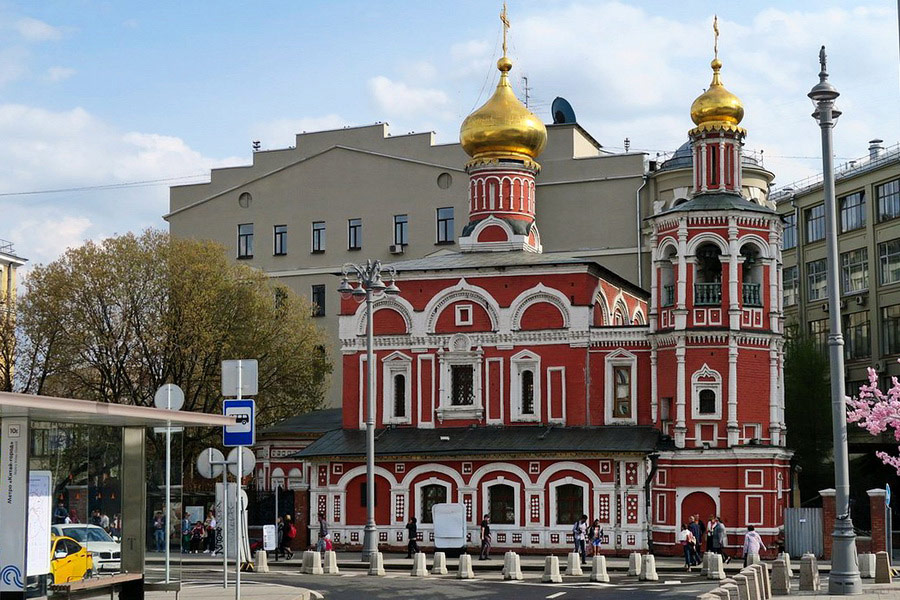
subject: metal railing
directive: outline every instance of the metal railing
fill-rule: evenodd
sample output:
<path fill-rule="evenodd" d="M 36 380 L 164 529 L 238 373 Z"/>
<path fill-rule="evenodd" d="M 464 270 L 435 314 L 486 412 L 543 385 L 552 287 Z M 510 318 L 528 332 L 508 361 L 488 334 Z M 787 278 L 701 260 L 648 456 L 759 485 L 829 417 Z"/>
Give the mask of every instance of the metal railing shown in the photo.
<path fill-rule="evenodd" d="M 694 283 L 694 304 L 698 306 L 715 306 L 721 304 L 722 296 L 722 286 L 721 282 L 715 282 L 711 283 Z"/>
<path fill-rule="evenodd" d="M 744 306 L 757 307 L 762 307 L 761 284 L 757 283 L 743 283 L 742 296 Z"/>
<path fill-rule="evenodd" d="M 675 301 L 675 285 L 664 285 L 663 288 L 663 302 L 662 306 L 670 306 L 674 305 Z"/>
<path fill-rule="evenodd" d="M 13 243 L 7 240 L 0 239 L 0 252 L 10 254 L 14 254 L 14 248 Z"/>

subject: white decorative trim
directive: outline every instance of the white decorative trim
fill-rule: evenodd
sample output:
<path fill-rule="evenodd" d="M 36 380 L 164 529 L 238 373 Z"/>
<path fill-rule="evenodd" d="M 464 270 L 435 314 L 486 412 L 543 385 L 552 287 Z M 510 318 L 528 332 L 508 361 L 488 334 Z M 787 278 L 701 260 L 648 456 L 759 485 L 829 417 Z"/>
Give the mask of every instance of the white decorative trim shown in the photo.
<path fill-rule="evenodd" d="M 434 428 L 434 416 L 437 408 L 435 404 L 439 399 L 439 395 L 435 393 L 437 382 L 435 375 L 435 357 L 431 354 L 419 354 L 417 357 L 417 420 L 419 428 Z M 428 391 L 430 398 L 431 405 L 430 414 L 428 414 L 426 419 L 422 418 L 426 416 L 423 410 L 423 397 L 424 389 L 422 381 L 423 363 L 427 361 L 430 363 L 430 383 Z"/>
<path fill-rule="evenodd" d="M 455 307 L 455 326 L 469 326 L 473 325 L 473 309 L 471 304 L 457 304 Z"/>
<path fill-rule="evenodd" d="M 748 243 L 756 246 L 760 253 L 761 259 L 769 259 L 773 258 L 770 252 L 770 245 L 768 241 L 766 241 L 759 235 L 750 233 L 752 234 L 745 234 L 737 239 L 737 246 L 739 252 L 741 247 Z"/>
<path fill-rule="evenodd" d="M 683 501 L 689 495 L 697 492 L 706 494 L 713 502 L 715 506 L 714 514 L 718 515 L 721 514 L 720 503 L 720 488 L 716 487 L 682 487 L 680 486 L 675 489 L 676 500 L 675 498 L 674 514 L 676 523 L 687 522 L 687 519 L 681 514 L 683 507 Z M 707 518 L 701 514 L 701 518 Z"/>
<path fill-rule="evenodd" d="M 491 327 L 493 331 L 498 331 L 500 320 L 500 308 L 495 299 L 483 288 L 471 285 L 462 277 L 457 285 L 443 290 L 435 295 L 428 303 L 422 312 L 427 315 L 425 325 L 425 334 L 434 334 L 437 320 L 444 308 L 457 301 L 463 300 L 470 301 L 482 307 L 487 313 L 491 321 Z"/>
<path fill-rule="evenodd" d="M 722 377 L 720 373 L 712 369 L 704 362 L 702 367 L 691 375 L 691 401 L 692 405 L 691 412 L 693 420 L 720 420 L 722 417 Z M 716 395 L 716 409 L 714 413 L 700 413 L 699 408 L 699 395 L 702 390 L 712 390 Z M 700 381 L 700 379 L 712 379 L 712 381 Z"/>
<path fill-rule="evenodd" d="M 656 495 L 655 510 L 655 523 L 662 524 L 666 523 L 667 509 L 667 501 L 668 493 L 657 493 Z"/>
<path fill-rule="evenodd" d="M 439 404 L 437 408 L 437 415 L 439 420 L 465 420 L 474 419 L 481 420 L 484 413 L 483 401 L 484 397 L 482 382 L 482 370 L 483 352 L 480 347 L 476 350 L 457 350 L 453 348 L 471 347 L 468 337 L 463 334 L 455 334 L 451 341 L 451 350 L 438 352 L 440 383 Z M 470 366 L 473 370 L 473 395 L 472 404 L 466 405 L 452 405 L 452 367 L 457 365 Z"/>
<path fill-rule="evenodd" d="M 491 528 L 498 530 L 521 530 L 524 519 L 523 518 L 521 503 L 522 489 L 522 484 L 518 481 L 507 479 L 505 475 L 499 475 L 492 479 L 480 482 L 480 502 L 478 514 L 481 515 L 490 513 L 490 499 L 489 488 L 495 485 L 507 485 L 513 488 L 514 506 L 514 520 L 513 524 L 499 524 L 491 523 Z M 473 516 L 476 514 L 473 506 Z"/>
<path fill-rule="evenodd" d="M 515 422 L 540 422 L 542 413 L 541 377 L 540 356 L 528 350 L 524 350 L 510 357 L 510 421 Z M 533 409 L 532 414 L 522 414 L 522 393 L 521 382 L 522 374 L 527 370 L 531 370 L 533 379 Z"/>
<path fill-rule="evenodd" d="M 412 357 L 400 352 L 394 352 L 381 359 L 383 372 L 382 381 L 382 423 L 387 424 L 407 424 L 412 422 L 412 388 L 411 384 L 412 372 Z M 404 391 L 405 405 L 404 416 L 398 417 L 394 412 L 395 379 L 396 375 L 402 375 L 404 379 Z"/>
<path fill-rule="evenodd" d="M 745 480 L 744 487 L 749 488 L 764 488 L 765 486 L 764 469 L 746 469 L 744 472 L 744 478 Z M 756 484 L 750 484 L 750 473 L 758 473 L 760 477 L 760 483 Z"/>
<path fill-rule="evenodd" d="M 380 310 L 385 309 L 393 310 L 399 314 L 403 318 L 407 333 L 412 333 L 414 308 L 409 301 L 399 296 L 386 296 L 386 295 L 372 301 L 373 315 Z M 367 332 L 366 303 L 361 303 L 354 314 L 356 334 L 358 336 L 365 336 Z"/>
<path fill-rule="evenodd" d="M 562 328 L 569 328 L 570 324 L 569 305 L 570 307 L 569 299 L 557 289 L 547 287 L 540 283 L 538 285 L 520 294 L 511 304 L 512 319 L 511 330 L 516 331 L 521 330 L 521 320 L 526 310 L 535 304 L 546 302 L 556 307 L 559 311 L 561 315 L 563 323 Z"/>
<path fill-rule="evenodd" d="M 413 486 L 413 496 L 416 502 L 415 507 L 416 512 L 414 516 L 418 517 L 420 524 L 424 522 L 422 510 L 424 506 L 422 495 L 422 488 L 429 485 L 438 485 L 444 487 L 446 491 L 446 502 L 452 502 L 452 487 L 450 483 L 442 479 L 434 477 L 414 483 Z M 412 507 L 407 507 L 408 512 Z"/>
<path fill-rule="evenodd" d="M 557 521 L 557 488 L 563 485 L 575 485 L 581 488 L 583 496 L 582 505 L 582 514 L 588 514 L 593 512 L 590 505 L 590 499 L 589 486 L 587 482 L 571 477 L 567 477 L 554 481 L 549 484 L 547 492 L 549 496 L 550 527 L 560 527 L 567 526 L 570 532 L 575 523 L 561 523 Z"/>
<path fill-rule="evenodd" d="M 744 496 L 744 523 L 747 525 L 763 525 L 765 520 L 765 496 L 758 494 L 749 494 Z M 755 499 L 759 501 L 759 513 L 760 521 L 750 521 L 750 501 Z"/>
<path fill-rule="evenodd" d="M 485 382 L 484 386 L 485 392 L 485 414 L 487 424 L 503 424 L 505 416 L 505 394 L 504 359 L 501 357 L 494 357 L 485 360 Z M 491 381 L 490 376 L 492 363 L 499 363 L 499 417 L 494 417 L 491 413 Z"/>
<path fill-rule="evenodd" d="M 729 244 L 722 236 L 716 233 L 708 231 L 694 235 L 688 242 L 686 256 L 695 256 L 699 246 L 708 242 L 717 246 L 721 250 L 721 255 L 725 256 L 729 255 Z"/>
<path fill-rule="evenodd" d="M 607 424 L 637 424 L 637 356 L 621 348 L 605 356 L 604 393 L 605 417 Z M 615 391 L 614 370 L 615 366 L 628 366 L 632 369 L 630 374 L 631 396 L 631 418 L 614 417 Z"/>
<path fill-rule="evenodd" d="M 566 398 L 566 368 L 562 366 L 560 367 L 547 367 L 546 374 L 547 381 L 546 390 L 547 422 L 552 423 L 565 424 L 566 420 L 566 411 L 567 407 Z M 560 405 L 562 413 L 559 417 L 552 414 L 554 402 L 554 391 L 552 387 L 552 373 L 561 372 L 561 391 Z"/>

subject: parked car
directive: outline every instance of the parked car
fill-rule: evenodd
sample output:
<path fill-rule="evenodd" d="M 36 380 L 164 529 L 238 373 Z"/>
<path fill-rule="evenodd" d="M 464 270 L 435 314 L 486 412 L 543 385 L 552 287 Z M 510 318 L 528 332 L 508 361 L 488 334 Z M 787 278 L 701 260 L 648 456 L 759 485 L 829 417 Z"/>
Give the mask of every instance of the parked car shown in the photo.
<path fill-rule="evenodd" d="M 51 535 L 51 571 L 52 583 L 57 584 L 81 580 L 92 576 L 94 567 L 91 553 L 76 541 L 70 537 Z"/>
<path fill-rule="evenodd" d="M 119 571 L 121 563 L 121 546 L 101 527 L 88 524 L 56 524 L 51 527 L 51 533 L 60 536 L 66 536 L 74 539 L 92 553 L 96 567 L 98 571 Z"/>

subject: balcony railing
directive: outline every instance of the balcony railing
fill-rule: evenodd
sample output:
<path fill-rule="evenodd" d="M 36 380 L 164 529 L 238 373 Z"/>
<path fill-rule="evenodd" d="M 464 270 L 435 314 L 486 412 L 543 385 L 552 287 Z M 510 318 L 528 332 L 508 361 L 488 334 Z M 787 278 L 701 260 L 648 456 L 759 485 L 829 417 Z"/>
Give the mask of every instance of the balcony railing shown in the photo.
<path fill-rule="evenodd" d="M 743 305 L 750 307 L 762 307 L 761 284 L 757 283 L 743 283 Z"/>
<path fill-rule="evenodd" d="M 662 306 L 666 307 L 674 305 L 675 301 L 675 285 L 664 285 L 663 288 L 663 302 Z"/>
<path fill-rule="evenodd" d="M 720 282 L 712 283 L 694 283 L 694 304 L 698 306 L 716 306 L 721 304 L 722 296 L 722 286 Z"/>

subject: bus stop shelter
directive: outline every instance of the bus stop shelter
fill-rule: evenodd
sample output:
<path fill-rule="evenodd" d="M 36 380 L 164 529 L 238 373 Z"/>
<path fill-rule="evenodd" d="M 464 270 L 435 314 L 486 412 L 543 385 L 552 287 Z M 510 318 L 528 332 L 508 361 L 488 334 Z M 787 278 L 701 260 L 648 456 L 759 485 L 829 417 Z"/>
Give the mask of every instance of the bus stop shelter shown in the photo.
<path fill-rule="evenodd" d="M 25 599 L 29 496 L 29 462 L 31 422 L 42 422 L 110 426 L 120 428 L 122 437 L 121 476 L 121 572 L 144 575 L 146 539 L 145 516 L 147 499 L 146 478 L 146 433 L 148 427 L 221 427 L 235 424 L 235 418 L 228 416 L 86 401 L 81 400 L 4 392 L 0 392 L 0 479 L 2 483 L 2 496 L 0 500 L 0 600 Z M 140 579 L 123 585 L 120 596 L 124 600 L 140 600 L 144 593 L 144 580 Z"/>

